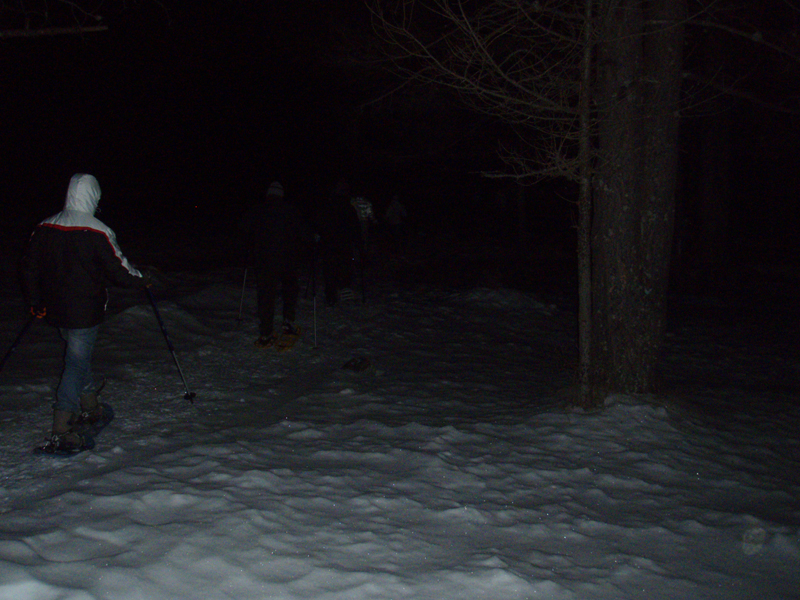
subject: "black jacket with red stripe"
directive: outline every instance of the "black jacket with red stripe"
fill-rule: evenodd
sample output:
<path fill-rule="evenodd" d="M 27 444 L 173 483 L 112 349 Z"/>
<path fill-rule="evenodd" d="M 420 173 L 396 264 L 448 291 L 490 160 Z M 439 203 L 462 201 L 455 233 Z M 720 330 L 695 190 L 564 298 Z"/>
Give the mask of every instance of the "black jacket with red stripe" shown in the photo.
<path fill-rule="evenodd" d="M 39 223 L 32 235 L 21 265 L 23 292 L 30 306 L 46 307 L 46 321 L 57 327 L 81 329 L 95 326 L 103 321 L 107 300 L 107 287 L 114 285 L 125 287 L 144 287 L 145 282 L 140 272 L 131 266 L 120 250 L 114 232 L 93 216 L 100 198 L 100 189 L 94 176 L 79 174 L 72 177 L 63 211 Z"/>

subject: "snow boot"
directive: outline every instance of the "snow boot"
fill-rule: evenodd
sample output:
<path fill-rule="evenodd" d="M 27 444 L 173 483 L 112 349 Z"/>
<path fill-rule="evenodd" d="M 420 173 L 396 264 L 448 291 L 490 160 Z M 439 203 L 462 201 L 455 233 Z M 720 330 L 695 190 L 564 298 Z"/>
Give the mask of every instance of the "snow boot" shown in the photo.
<path fill-rule="evenodd" d="M 100 404 L 97 392 L 89 392 L 80 395 L 81 412 L 75 421 L 75 428 L 80 429 L 98 422 L 103 418 L 104 410 L 102 405 Z"/>
<path fill-rule="evenodd" d="M 53 415 L 52 435 L 61 435 L 69 433 L 72 429 L 72 425 L 75 419 L 75 415 L 70 411 L 55 409 Z"/>
<path fill-rule="evenodd" d="M 56 409 L 54 411 L 52 433 L 51 437 L 42 449 L 46 452 L 57 453 L 64 453 L 75 452 L 83 449 L 85 445 L 85 441 L 83 437 L 73 431 L 72 424 L 75 418 L 74 414 L 70 411 Z"/>

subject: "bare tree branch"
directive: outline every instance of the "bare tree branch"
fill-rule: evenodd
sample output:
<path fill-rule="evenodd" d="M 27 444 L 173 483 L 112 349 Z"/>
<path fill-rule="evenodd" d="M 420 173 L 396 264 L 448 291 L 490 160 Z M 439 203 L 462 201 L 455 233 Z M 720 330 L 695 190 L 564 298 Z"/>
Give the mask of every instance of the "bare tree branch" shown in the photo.
<path fill-rule="evenodd" d="M 107 31 L 108 27 L 103 20 L 106 12 L 111 15 L 124 13 L 139 3 L 139 0 L 18 0 L 14 2 L 5 0 L 0 2 L 0 38 L 19 38 L 64 35 L 79 35 Z M 159 6 L 167 13 L 167 7 L 159 0 L 147 0 L 147 2 Z"/>
<path fill-rule="evenodd" d="M 788 58 L 795 62 L 800 63 L 800 56 L 796 53 L 785 47 L 781 46 L 766 39 L 762 31 L 756 30 L 749 32 L 721 23 L 712 21 L 695 19 L 689 22 L 694 26 L 720 30 L 734 37 L 746 40 L 772 50 L 786 58 Z"/>
<path fill-rule="evenodd" d="M 45 36 L 68 35 L 80 35 L 86 33 L 100 32 L 108 30 L 108 26 L 105 25 L 83 26 L 70 27 L 51 27 L 36 29 L 0 30 L 0 38 L 34 37 Z"/>
<path fill-rule="evenodd" d="M 583 21 L 580 6 L 553 0 L 526 2 L 519 0 L 495 0 L 478 8 L 464 1 L 431 0 L 421 3 L 410 1 L 392 4 L 394 11 L 385 11 L 385 2 L 375 1 L 371 7 L 375 27 L 396 69 L 409 79 L 436 85 L 455 91 L 467 107 L 527 132 L 523 136 L 515 130 L 522 151 L 506 147 L 502 154 L 514 177 L 566 176 L 574 180 L 577 176 L 577 140 L 580 88 L 580 70 L 584 41 L 581 36 Z"/>

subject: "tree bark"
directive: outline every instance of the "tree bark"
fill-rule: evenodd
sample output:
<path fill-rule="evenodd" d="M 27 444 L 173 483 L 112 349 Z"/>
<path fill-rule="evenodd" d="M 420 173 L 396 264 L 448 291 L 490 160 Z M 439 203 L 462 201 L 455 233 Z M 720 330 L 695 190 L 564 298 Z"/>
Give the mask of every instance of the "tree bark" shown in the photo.
<path fill-rule="evenodd" d="M 729 166 L 731 153 L 730 118 L 722 98 L 717 95 L 710 99 L 705 110 L 715 116 L 703 118 L 700 124 L 700 166 L 699 171 L 700 183 L 697 204 L 695 237 L 694 242 L 694 270 L 692 274 L 695 284 L 704 285 L 726 279 L 729 244 L 729 205 L 731 192 Z M 703 61 L 706 76 L 710 79 L 721 76 L 716 72 L 724 59 L 721 43 L 717 38 L 709 41 Z"/>
<path fill-rule="evenodd" d="M 668 277 L 674 219 L 677 160 L 678 108 L 681 78 L 684 0 L 600 0 L 601 33 L 598 54 L 598 160 L 594 188 L 592 307 L 592 381 L 596 396 L 611 392 L 634 393 L 653 391 L 655 368 L 664 331 Z"/>
<path fill-rule="evenodd" d="M 595 403 L 592 382 L 592 295 L 591 291 L 592 269 L 591 238 L 592 214 L 592 174 L 594 166 L 592 156 L 592 120 L 591 109 L 593 65 L 593 41 L 594 21 L 593 8 L 594 0 L 585 0 L 584 11 L 583 51 L 581 70 L 581 89 L 579 103 L 579 164 L 579 215 L 577 244 L 578 272 L 578 302 L 579 358 L 578 362 L 579 404 L 585 408 L 591 408 Z"/>

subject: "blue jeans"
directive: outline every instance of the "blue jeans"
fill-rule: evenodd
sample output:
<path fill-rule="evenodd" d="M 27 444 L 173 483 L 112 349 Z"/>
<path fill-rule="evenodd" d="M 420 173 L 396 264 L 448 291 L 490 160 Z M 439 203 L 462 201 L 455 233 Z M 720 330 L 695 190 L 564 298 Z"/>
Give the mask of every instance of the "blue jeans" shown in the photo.
<path fill-rule="evenodd" d="M 60 334 L 66 342 L 65 361 L 53 408 L 76 413 L 80 413 L 80 395 L 86 392 L 94 391 L 94 384 L 91 364 L 93 352 L 99 329 L 99 325 L 84 329 L 59 329 Z"/>

